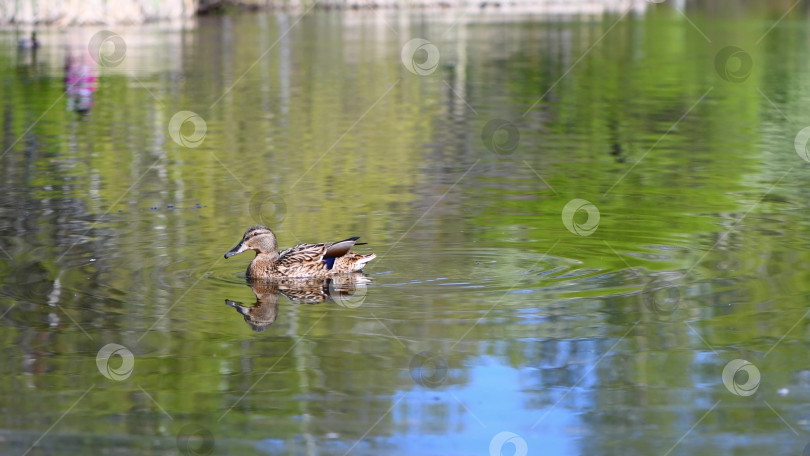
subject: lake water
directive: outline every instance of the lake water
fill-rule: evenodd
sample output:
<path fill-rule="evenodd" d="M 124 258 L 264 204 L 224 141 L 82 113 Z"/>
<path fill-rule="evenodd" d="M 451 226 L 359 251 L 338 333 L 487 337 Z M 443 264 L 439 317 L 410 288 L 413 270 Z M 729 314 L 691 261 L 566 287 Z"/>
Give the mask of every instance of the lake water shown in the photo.
<path fill-rule="evenodd" d="M 805 7 L 735 12 L 680 11 L 669 5 L 652 5 L 647 11 L 571 17 L 467 17 L 453 13 L 325 12 L 305 14 L 258 13 L 203 17 L 183 28 L 161 24 L 142 28 L 39 30 L 40 48 L 18 51 L 14 31 L 0 33 L 0 102 L 2 131 L 0 213 L 0 367 L 0 453 L 21 455 L 114 454 L 501 455 L 718 455 L 801 454 L 810 440 L 809 275 L 810 219 L 807 196 L 810 83 L 810 31 Z M 281 246 L 362 237 L 358 251 L 378 254 L 365 270 L 371 282 L 309 290 L 326 302 L 301 302 L 292 288 L 247 285 L 243 274 L 252 254 L 222 259 L 247 228 L 261 222 L 275 229 Z"/>

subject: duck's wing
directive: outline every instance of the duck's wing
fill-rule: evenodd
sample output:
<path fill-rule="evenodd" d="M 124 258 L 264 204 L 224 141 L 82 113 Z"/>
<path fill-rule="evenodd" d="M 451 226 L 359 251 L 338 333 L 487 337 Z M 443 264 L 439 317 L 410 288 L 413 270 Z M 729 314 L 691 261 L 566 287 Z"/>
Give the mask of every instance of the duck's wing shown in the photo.
<path fill-rule="evenodd" d="M 326 258 L 334 258 L 342 256 L 348 253 L 355 244 L 359 237 L 353 237 L 344 240 L 332 243 L 304 244 L 297 245 L 284 250 L 279 253 L 279 261 L 284 260 L 287 262 L 297 262 L 320 261 Z"/>
<path fill-rule="evenodd" d="M 355 245 L 359 237 L 352 237 L 347 239 L 329 244 L 327 245 L 324 253 L 324 257 L 329 258 L 329 257 L 333 258 L 342 256 L 349 252 L 351 248 Z"/>
<path fill-rule="evenodd" d="M 343 257 L 348 254 L 351 249 L 355 244 L 358 237 L 353 237 L 344 240 L 332 243 L 306 244 L 300 244 L 285 250 L 279 253 L 279 258 L 276 263 L 278 269 L 284 271 L 285 275 L 296 277 L 297 276 L 301 277 L 317 275 L 321 273 L 325 270 L 331 270 L 335 263 L 336 259 Z"/>
<path fill-rule="evenodd" d="M 318 263 L 321 261 L 327 244 L 320 243 L 318 244 L 299 244 L 284 250 L 279 253 L 279 258 L 276 263 L 280 265 L 289 265 L 313 263 Z"/>

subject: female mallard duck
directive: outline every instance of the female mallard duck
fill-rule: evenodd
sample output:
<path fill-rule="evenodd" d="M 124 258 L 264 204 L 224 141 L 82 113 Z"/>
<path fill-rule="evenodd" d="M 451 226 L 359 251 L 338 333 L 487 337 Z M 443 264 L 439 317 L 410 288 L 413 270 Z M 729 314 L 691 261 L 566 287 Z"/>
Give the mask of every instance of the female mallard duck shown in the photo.
<path fill-rule="evenodd" d="M 332 243 L 300 244 L 279 252 L 275 235 L 267 226 L 258 225 L 249 228 L 244 234 L 242 240 L 232 249 L 225 254 L 225 259 L 250 249 L 258 252 L 247 269 L 247 278 L 251 280 L 290 277 L 300 278 L 309 277 L 328 277 L 340 274 L 360 271 L 368 262 L 375 258 L 375 254 L 362 255 L 349 251 L 359 238 L 355 237 Z"/>

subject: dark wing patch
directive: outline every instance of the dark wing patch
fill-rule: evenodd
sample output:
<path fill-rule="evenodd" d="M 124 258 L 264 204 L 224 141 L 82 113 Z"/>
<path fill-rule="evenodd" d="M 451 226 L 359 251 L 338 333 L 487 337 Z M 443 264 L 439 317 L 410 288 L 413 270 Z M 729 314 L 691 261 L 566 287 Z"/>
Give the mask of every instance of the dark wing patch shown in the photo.
<path fill-rule="evenodd" d="M 336 258 L 337 257 L 325 257 L 323 260 L 327 270 L 331 270 L 333 268 Z"/>
<path fill-rule="evenodd" d="M 348 239 L 336 242 L 332 244 L 327 247 L 324 253 L 324 257 L 339 257 L 345 255 L 352 248 L 359 237 L 353 237 Z"/>

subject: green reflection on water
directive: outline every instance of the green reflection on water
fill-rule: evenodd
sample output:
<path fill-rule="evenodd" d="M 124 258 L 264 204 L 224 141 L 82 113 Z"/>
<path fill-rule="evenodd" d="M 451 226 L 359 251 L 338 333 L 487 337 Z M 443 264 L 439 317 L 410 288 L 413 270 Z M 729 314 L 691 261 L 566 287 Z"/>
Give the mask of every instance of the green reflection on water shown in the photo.
<path fill-rule="evenodd" d="M 572 21 L 524 20 L 469 23 L 367 14 L 314 14 L 303 17 L 266 14 L 204 18 L 188 31 L 122 29 L 128 54 L 120 68 L 98 68 L 92 108 L 85 114 L 67 111 L 62 67 L 66 56 L 83 54 L 83 32 L 45 35 L 36 59 L 9 51 L 0 54 L 3 90 L 3 249 L 4 375 L 0 401 L 6 417 L 1 436 L 7 451 L 21 454 L 55 423 L 31 454 L 67 454 L 117 446 L 130 454 L 178 451 L 178 439 L 209 448 L 209 437 L 185 438 L 208 429 L 216 453 L 303 453 L 318 447 L 324 454 L 485 454 L 498 431 L 516 432 L 532 451 L 544 447 L 562 454 L 665 454 L 697 421 L 705 418 L 676 449 L 693 455 L 803 448 L 801 405 L 808 393 L 803 353 L 808 223 L 802 189 L 804 163 L 793 148 L 795 134 L 806 125 L 805 22 L 797 11 L 768 32 L 781 11 L 726 20 L 691 11 L 688 17 L 661 6 L 641 16 Z M 247 226 L 261 222 L 273 225 L 282 246 L 360 236 L 379 257 L 366 270 L 374 280 L 359 307 L 295 303 L 279 295 L 278 314 L 266 330 L 256 333 L 224 300 L 252 303 L 258 299 L 241 278 L 248 258 L 221 259 Z M 750 360 L 762 373 L 762 388 L 755 397 L 735 397 L 721 383 L 722 366 L 736 357 Z M 442 55 L 435 73 L 417 77 L 400 62 L 401 45 L 415 36 L 431 40 Z M 119 382 L 100 376 L 95 355 L 108 342 L 131 349 L 136 363 L 131 376 Z M 175 113 L 186 109 L 205 119 L 205 137 L 195 149 L 172 141 L 167 124 Z M 754 63 L 741 82 L 726 81 L 716 70 L 716 55 L 729 44 L 743 49 Z M 588 237 L 567 230 L 561 215 L 571 199 L 588 200 L 599 212 Z M 490 151 L 481 134 L 494 118 L 520 135 L 514 150 Z M 446 370 L 413 373 L 417 353 L 431 353 L 446 363 Z M 575 211 L 568 226 L 588 224 L 585 211 Z"/>

